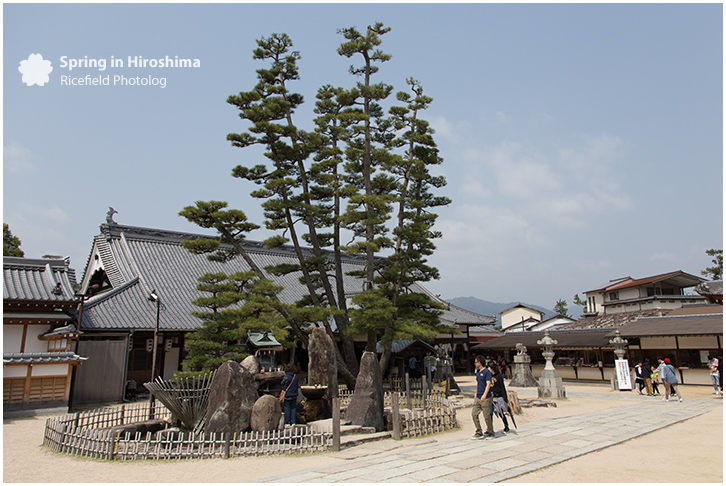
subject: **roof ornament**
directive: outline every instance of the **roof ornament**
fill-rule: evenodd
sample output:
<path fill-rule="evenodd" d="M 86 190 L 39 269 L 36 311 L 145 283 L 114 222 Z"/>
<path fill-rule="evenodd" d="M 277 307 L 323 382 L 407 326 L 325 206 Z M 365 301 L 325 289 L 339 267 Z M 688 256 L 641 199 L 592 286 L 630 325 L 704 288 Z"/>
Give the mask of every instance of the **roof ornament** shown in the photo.
<path fill-rule="evenodd" d="M 106 223 L 110 225 L 117 225 L 117 224 L 113 219 L 113 215 L 118 213 L 119 212 L 114 209 L 115 208 L 109 207 L 109 211 L 107 212 L 106 219 Z"/>

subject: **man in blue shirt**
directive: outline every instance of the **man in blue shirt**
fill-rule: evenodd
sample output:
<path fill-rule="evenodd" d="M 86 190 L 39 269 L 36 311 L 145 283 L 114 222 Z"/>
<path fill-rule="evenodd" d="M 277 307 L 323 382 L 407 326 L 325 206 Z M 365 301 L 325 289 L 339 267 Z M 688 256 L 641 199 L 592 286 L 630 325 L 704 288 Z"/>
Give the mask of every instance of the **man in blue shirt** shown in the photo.
<path fill-rule="evenodd" d="M 492 438 L 495 436 L 493 428 L 492 413 L 492 407 L 493 397 L 491 388 L 492 384 L 492 374 L 488 367 L 485 367 L 485 360 L 483 356 L 479 355 L 475 359 L 476 376 L 477 386 L 476 397 L 472 409 L 472 417 L 476 430 L 474 438 Z M 479 419 L 479 413 L 483 413 L 486 427 L 486 432 L 482 435 L 482 428 Z"/>

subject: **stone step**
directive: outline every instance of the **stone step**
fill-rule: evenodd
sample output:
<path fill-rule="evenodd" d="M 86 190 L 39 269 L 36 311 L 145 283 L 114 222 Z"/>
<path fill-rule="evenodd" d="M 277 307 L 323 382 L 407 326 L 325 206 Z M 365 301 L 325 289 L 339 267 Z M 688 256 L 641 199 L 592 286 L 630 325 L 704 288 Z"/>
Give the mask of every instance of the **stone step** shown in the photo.
<path fill-rule="evenodd" d="M 361 434 L 346 435 L 342 434 L 341 441 L 341 447 L 351 447 L 359 445 L 365 443 L 375 441 L 383 440 L 387 439 L 391 437 L 391 431 L 383 431 L 381 432 L 376 432 Z"/>

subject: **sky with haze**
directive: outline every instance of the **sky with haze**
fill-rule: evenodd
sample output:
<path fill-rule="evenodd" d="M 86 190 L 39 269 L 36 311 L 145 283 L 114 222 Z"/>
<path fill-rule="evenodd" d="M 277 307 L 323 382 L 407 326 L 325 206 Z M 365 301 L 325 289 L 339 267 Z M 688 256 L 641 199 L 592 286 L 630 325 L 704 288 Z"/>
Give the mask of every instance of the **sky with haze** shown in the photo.
<path fill-rule="evenodd" d="M 325 84 L 349 88 L 358 80 L 347 72 L 352 61 L 335 53 L 343 39 L 336 29 L 354 26 L 361 30 L 378 21 L 392 28 L 380 48 L 394 57 L 382 65 L 374 80 L 405 90 L 406 77 L 417 78 L 434 101 L 424 115 L 432 125 L 443 162 L 434 172 L 446 176 L 449 184 L 440 192 L 454 201 L 440 210 L 437 228 L 443 235 L 430 262 L 440 270 L 441 279 L 426 286 L 444 298 L 471 296 L 494 302 L 518 301 L 548 307 L 624 275 L 638 278 L 679 270 L 696 275 L 712 263 L 705 250 L 723 247 L 723 6 L 719 4 L 216 4 L 50 4 L 3 4 L 3 220 L 20 239 L 27 258 L 50 254 L 70 257 L 79 279 L 109 206 L 118 211 L 114 221 L 126 225 L 206 233 L 177 215 L 182 208 L 199 200 L 225 200 L 262 226 L 260 202 L 248 196 L 255 186 L 230 176 L 232 167 L 263 162 L 260 150 L 232 148 L 225 136 L 248 127 L 226 101 L 229 95 L 253 89 L 257 69 L 268 66 L 251 58 L 258 37 L 287 32 L 300 54 L 300 80 L 289 87 L 307 100 L 294 116 L 299 126 L 311 130 L 316 89 Z M 126 59 L 130 57 L 200 59 L 199 68 L 78 67 L 69 71 L 67 59 Z M 47 84 L 28 86 L 17 68 L 34 53 L 53 64 Z M 110 86 L 62 86 L 61 76 L 82 77 L 110 76 Z M 113 85 L 114 76 L 165 78 L 166 86 Z M 262 240 L 270 234 L 260 230 L 249 238 Z"/>

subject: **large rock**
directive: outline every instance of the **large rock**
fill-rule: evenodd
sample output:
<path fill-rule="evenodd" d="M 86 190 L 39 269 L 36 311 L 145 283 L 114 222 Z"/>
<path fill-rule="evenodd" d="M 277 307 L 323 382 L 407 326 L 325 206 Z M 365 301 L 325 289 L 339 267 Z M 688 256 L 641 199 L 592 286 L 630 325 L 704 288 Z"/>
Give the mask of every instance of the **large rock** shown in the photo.
<path fill-rule="evenodd" d="M 258 362 L 255 356 L 251 355 L 242 360 L 241 366 L 254 375 L 260 372 L 260 367 Z"/>
<path fill-rule="evenodd" d="M 252 431 L 257 431 L 261 432 L 279 429 L 280 420 L 282 413 L 279 399 L 270 395 L 263 395 L 257 400 L 252 408 L 251 423 L 251 427 Z"/>
<path fill-rule="evenodd" d="M 337 365 L 335 345 L 332 339 L 322 327 L 318 327 L 313 330 L 310 336 L 308 344 L 308 354 L 309 358 L 308 369 L 308 385 L 328 385 L 328 393 L 322 398 L 330 404 L 331 399 L 338 396 Z"/>
<path fill-rule="evenodd" d="M 382 382 L 382 374 L 375 353 L 366 351 L 361 358 L 360 370 L 356 380 L 356 388 L 345 413 L 345 422 L 355 425 L 374 428 L 379 432 L 384 429 L 384 396 Z"/>
<path fill-rule="evenodd" d="M 213 432 L 236 433 L 250 430 L 252 409 L 259 396 L 257 389 L 257 383 L 251 373 L 234 361 L 228 361 L 220 366 L 217 371 L 210 387 L 204 430 L 209 433 Z"/>

